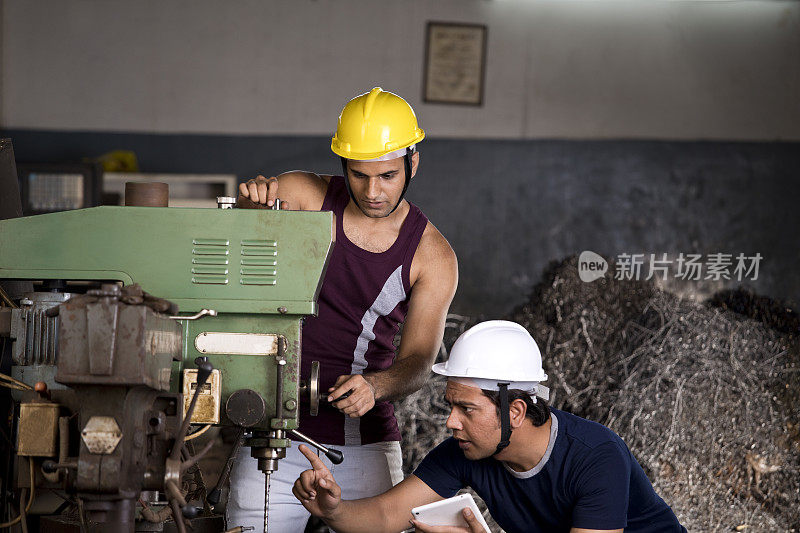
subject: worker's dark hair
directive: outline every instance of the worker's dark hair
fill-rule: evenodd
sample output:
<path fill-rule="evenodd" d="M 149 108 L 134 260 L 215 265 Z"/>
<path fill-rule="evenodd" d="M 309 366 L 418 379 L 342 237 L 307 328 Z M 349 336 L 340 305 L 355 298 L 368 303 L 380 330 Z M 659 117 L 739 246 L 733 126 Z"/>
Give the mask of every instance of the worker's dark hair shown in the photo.
<path fill-rule="evenodd" d="M 535 404 L 529 394 L 523 391 L 516 389 L 508 389 L 508 398 L 509 404 L 518 399 L 523 400 L 526 406 L 526 417 L 530 418 L 534 426 L 540 426 L 546 423 L 550 416 L 550 411 L 546 401 L 538 397 Z M 500 395 L 499 391 L 486 390 L 482 389 L 483 394 L 490 399 L 495 406 L 498 416 L 500 416 Z"/>

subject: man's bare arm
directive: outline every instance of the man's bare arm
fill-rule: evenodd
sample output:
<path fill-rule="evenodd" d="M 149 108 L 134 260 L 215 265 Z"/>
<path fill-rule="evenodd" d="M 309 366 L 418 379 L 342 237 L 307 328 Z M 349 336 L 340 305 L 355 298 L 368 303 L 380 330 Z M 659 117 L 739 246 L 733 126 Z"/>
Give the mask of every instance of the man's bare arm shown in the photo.
<path fill-rule="evenodd" d="M 302 472 L 291 490 L 295 496 L 311 514 L 323 519 L 332 528 L 342 533 L 373 533 L 377 531 L 400 531 L 408 528 L 412 508 L 443 499 L 439 495 L 413 474 L 386 492 L 373 497 L 356 500 L 341 500 L 341 490 L 333 476 L 318 457 L 304 445 L 300 445 L 299 450 L 310 461 L 311 469 Z"/>
<path fill-rule="evenodd" d="M 275 177 L 269 177 L 259 176 L 239 185 L 239 196 L 263 205 L 272 206 L 276 198 L 280 198 L 284 209 L 315 211 L 321 209 L 327 189 L 329 179 L 310 172 L 300 171 L 290 171 Z"/>
<path fill-rule="evenodd" d="M 441 344 L 447 312 L 457 286 L 458 272 L 456 256 L 446 239 L 431 224 L 424 234 L 413 260 L 411 270 L 412 290 L 398 353 L 391 367 L 387 369 L 360 375 L 340 376 L 329 392 L 329 401 L 335 402 L 334 406 L 346 415 L 353 418 L 362 416 L 372 408 L 377 401 L 396 400 L 420 389 L 428 376 Z M 336 399 L 350 391 L 346 399 Z"/>
<path fill-rule="evenodd" d="M 413 285 L 408 311 L 397 356 L 391 367 L 383 371 L 366 374 L 365 378 L 371 383 L 375 390 L 376 400 L 393 400 L 401 398 L 421 388 L 430 373 L 430 366 L 434 363 L 442 341 L 447 312 L 457 287 L 458 277 L 458 269 L 456 256 L 446 239 L 433 227 L 429 244 L 418 258 L 415 254 L 414 261 L 421 260 L 420 271 Z M 412 275 L 415 270 L 412 264 Z"/>
<path fill-rule="evenodd" d="M 379 531 L 401 531 L 410 527 L 411 509 L 443 499 L 435 491 L 413 474 L 388 491 L 378 496 L 358 500 L 342 501 L 336 516 L 325 521 L 333 530 L 343 533 L 373 533 Z"/>

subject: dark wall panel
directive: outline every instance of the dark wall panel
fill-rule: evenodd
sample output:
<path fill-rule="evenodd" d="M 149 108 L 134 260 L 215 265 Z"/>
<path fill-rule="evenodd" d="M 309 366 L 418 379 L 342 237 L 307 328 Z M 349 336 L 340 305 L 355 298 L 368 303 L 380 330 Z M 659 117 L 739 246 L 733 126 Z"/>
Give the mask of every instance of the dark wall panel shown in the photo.
<path fill-rule="evenodd" d="M 421 207 L 452 244 L 459 257 L 461 281 L 453 310 L 458 312 L 499 316 L 521 302 L 548 262 L 586 249 L 614 256 L 623 253 L 760 253 L 763 257 L 758 280 L 743 284 L 764 294 L 783 299 L 800 300 L 800 274 L 796 273 L 800 254 L 800 143 L 665 142 L 653 141 L 494 141 L 429 139 L 420 144 L 421 160 L 420 172 L 409 191 L 409 198 Z M 1 135 L 12 138 L 18 162 L 74 161 L 116 149 L 135 150 L 143 172 L 189 172 L 234 173 L 241 178 L 299 168 L 325 173 L 339 171 L 339 161 L 329 152 L 329 137 L 298 137 L 120 134 L 5 130 Z"/>

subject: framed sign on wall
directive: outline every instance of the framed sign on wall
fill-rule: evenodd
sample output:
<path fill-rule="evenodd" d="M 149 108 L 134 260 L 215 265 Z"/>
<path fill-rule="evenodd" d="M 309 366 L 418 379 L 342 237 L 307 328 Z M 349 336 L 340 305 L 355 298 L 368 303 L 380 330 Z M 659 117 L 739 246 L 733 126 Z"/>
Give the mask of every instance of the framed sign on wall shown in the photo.
<path fill-rule="evenodd" d="M 428 22 L 426 36 L 423 100 L 426 102 L 471 105 L 481 106 L 483 102 L 487 37 L 487 29 L 485 25 L 436 22 Z"/>

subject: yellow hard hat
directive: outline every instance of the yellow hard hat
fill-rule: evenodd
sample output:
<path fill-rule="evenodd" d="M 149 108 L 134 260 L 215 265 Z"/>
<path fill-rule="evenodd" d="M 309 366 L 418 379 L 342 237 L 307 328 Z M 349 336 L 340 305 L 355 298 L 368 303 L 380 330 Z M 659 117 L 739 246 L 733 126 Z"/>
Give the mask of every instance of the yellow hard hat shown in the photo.
<path fill-rule="evenodd" d="M 331 141 L 331 148 L 334 153 L 346 159 L 357 160 L 370 160 L 413 145 L 425 138 L 425 132 L 419 128 L 413 109 L 405 100 L 395 94 L 376 87 L 369 92 L 356 97 L 348 102 L 339 116 L 337 130 Z"/>

